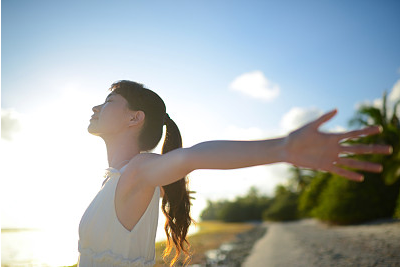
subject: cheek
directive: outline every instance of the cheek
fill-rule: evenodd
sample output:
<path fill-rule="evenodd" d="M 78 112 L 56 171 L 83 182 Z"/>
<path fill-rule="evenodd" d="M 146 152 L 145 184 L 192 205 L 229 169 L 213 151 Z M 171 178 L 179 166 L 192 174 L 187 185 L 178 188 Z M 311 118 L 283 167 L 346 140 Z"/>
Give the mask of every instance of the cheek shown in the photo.
<path fill-rule="evenodd" d="M 101 127 L 105 130 L 107 129 L 111 131 L 120 129 L 124 126 L 123 115 L 118 112 L 103 112 L 99 117 L 98 123 L 99 121 L 99 127 L 101 124 Z"/>

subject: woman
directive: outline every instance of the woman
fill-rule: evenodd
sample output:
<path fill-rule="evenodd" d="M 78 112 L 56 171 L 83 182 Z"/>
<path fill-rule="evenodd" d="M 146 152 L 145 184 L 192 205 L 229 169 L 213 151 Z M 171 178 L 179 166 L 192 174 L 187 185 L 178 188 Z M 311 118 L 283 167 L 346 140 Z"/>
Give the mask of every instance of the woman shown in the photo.
<path fill-rule="evenodd" d="M 376 126 L 345 133 L 322 133 L 318 131 L 319 126 L 330 119 L 336 114 L 336 110 L 327 113 L 316 120 L 294 131 L 285 137 L 267 140 L 251 141 L 212 141 L 201 143 L 189 148 L 183 148 L 180 133 L 174 121 L 168 116 L 164 102 L 157 94 L 137 83 L 129 81 L 119 81 L 111 86 L 111 92 L 103 104 L 93 107 L 93 113 L 88 130 L 91 134 L 99 136 L 105 141 L 109 166 L 103 186 L 82 217 L 79 229 L 80 266 L 152 266 L 155 262 L 155 238 L 158 216 L 158 198 L 162 196 L 162 209 L 167 219 L 165 229 L 168 240 L 168 246 L 164 254 L 168 256 L 174 245 L 177 252 L 170 265 L 173 265 L 182 251 L 188 256 L 186 235 L 192 220 L 190 216 L 190 199 L 185 178 L 191 171 L 198 169 L 232 169 L 281 162 L 285 162 L 301 167 L 316 169 L 331 172 L 355 181 L 363 181 L 363 175 L 342 167 L 348 167 L 365 171 L 376 172 L 382 171 L 382 165 L 369 162 L 363 162 L 339 156 L 346 153 L 359 154 L 374 153 L 387 154 L 391 153 L 391 147 L 384 145 L 362 145 L 344 146 L 340 144 L 340 140 L 381 133 L 381 128 Z M 162 136 L 163 125 L 166 125 L 166 136 L 161 155 L 147 152 L 156 147 Z"/>

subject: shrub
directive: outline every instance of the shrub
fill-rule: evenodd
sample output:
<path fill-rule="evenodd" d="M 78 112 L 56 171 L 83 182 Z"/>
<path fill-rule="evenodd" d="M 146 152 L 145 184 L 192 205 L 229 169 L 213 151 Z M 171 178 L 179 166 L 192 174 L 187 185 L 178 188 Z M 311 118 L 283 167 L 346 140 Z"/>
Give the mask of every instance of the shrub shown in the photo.
<path fill-rule="evenodd" d="M 400 219 L 400 191 L 398 194 L 397 202 L 393 217 L 399 219 Z"/>
<path fill-rule="evenodd" d="M 397 182 L 391 186 L 385 185 L 379 174 L 365 173 L 365 179 L 363 183 L 358 183 L 334 176 L 328 182 L 327 186 L 321 193 L 318 206 L 313 210 L 313 214 L 319 219 L 341 224 L 346 224 L 357 223 L 373 219 L 387 217 L 391 217 L 394 211 L 396 200 L 398 193 L 399 183 Z"/>
<path fill-rule="evenodd" d="M 295 220 L 299 218 L 297 209 L 298 203 L 298 194 L 290 191 L 283 186 L 278 186 L 276 190 L 275 196 L 272 201 L 272 203 L 263 213 L 263 219 L 265 220 L 284 221 Z"/>
<path fill-rule="evenodd" d="M 313 216 L 313 210 L 319 205 L 320 201 L 320 196 L 323 191 L 327 186 L 329 180 L 332 175 L 328 173 L 318 172 L 315 177 L 311 182 L 301 193 L 299 197 L 299 203 L 298 208 L 299 212 L 302 217 L 306 217 Z"/>

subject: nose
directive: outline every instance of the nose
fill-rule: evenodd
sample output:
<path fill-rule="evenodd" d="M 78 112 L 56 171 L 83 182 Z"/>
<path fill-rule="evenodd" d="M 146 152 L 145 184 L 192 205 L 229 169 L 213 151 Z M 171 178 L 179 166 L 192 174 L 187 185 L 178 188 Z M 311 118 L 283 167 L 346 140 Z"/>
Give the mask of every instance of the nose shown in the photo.
<path fill-rule="evenodd" d="M 96 105 L 98 106 L 94 106 L 92 109 L 93 112 L 99 112 L 100 108 L 99 110 L 100 105 Z"/>

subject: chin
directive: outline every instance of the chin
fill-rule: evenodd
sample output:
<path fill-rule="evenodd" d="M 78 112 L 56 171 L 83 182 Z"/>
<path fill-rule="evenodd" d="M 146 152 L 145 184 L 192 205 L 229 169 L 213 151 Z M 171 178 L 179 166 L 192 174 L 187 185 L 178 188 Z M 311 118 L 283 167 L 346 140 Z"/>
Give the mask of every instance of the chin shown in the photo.
<path fill-rule="evenodd" d="M 90 134 L 97 136 L 99 136 L 99 132 L 98 134 L 95 130 L 94 132 L 94 128 L 93 130 L 90 124 L 87 129 Z"/>

